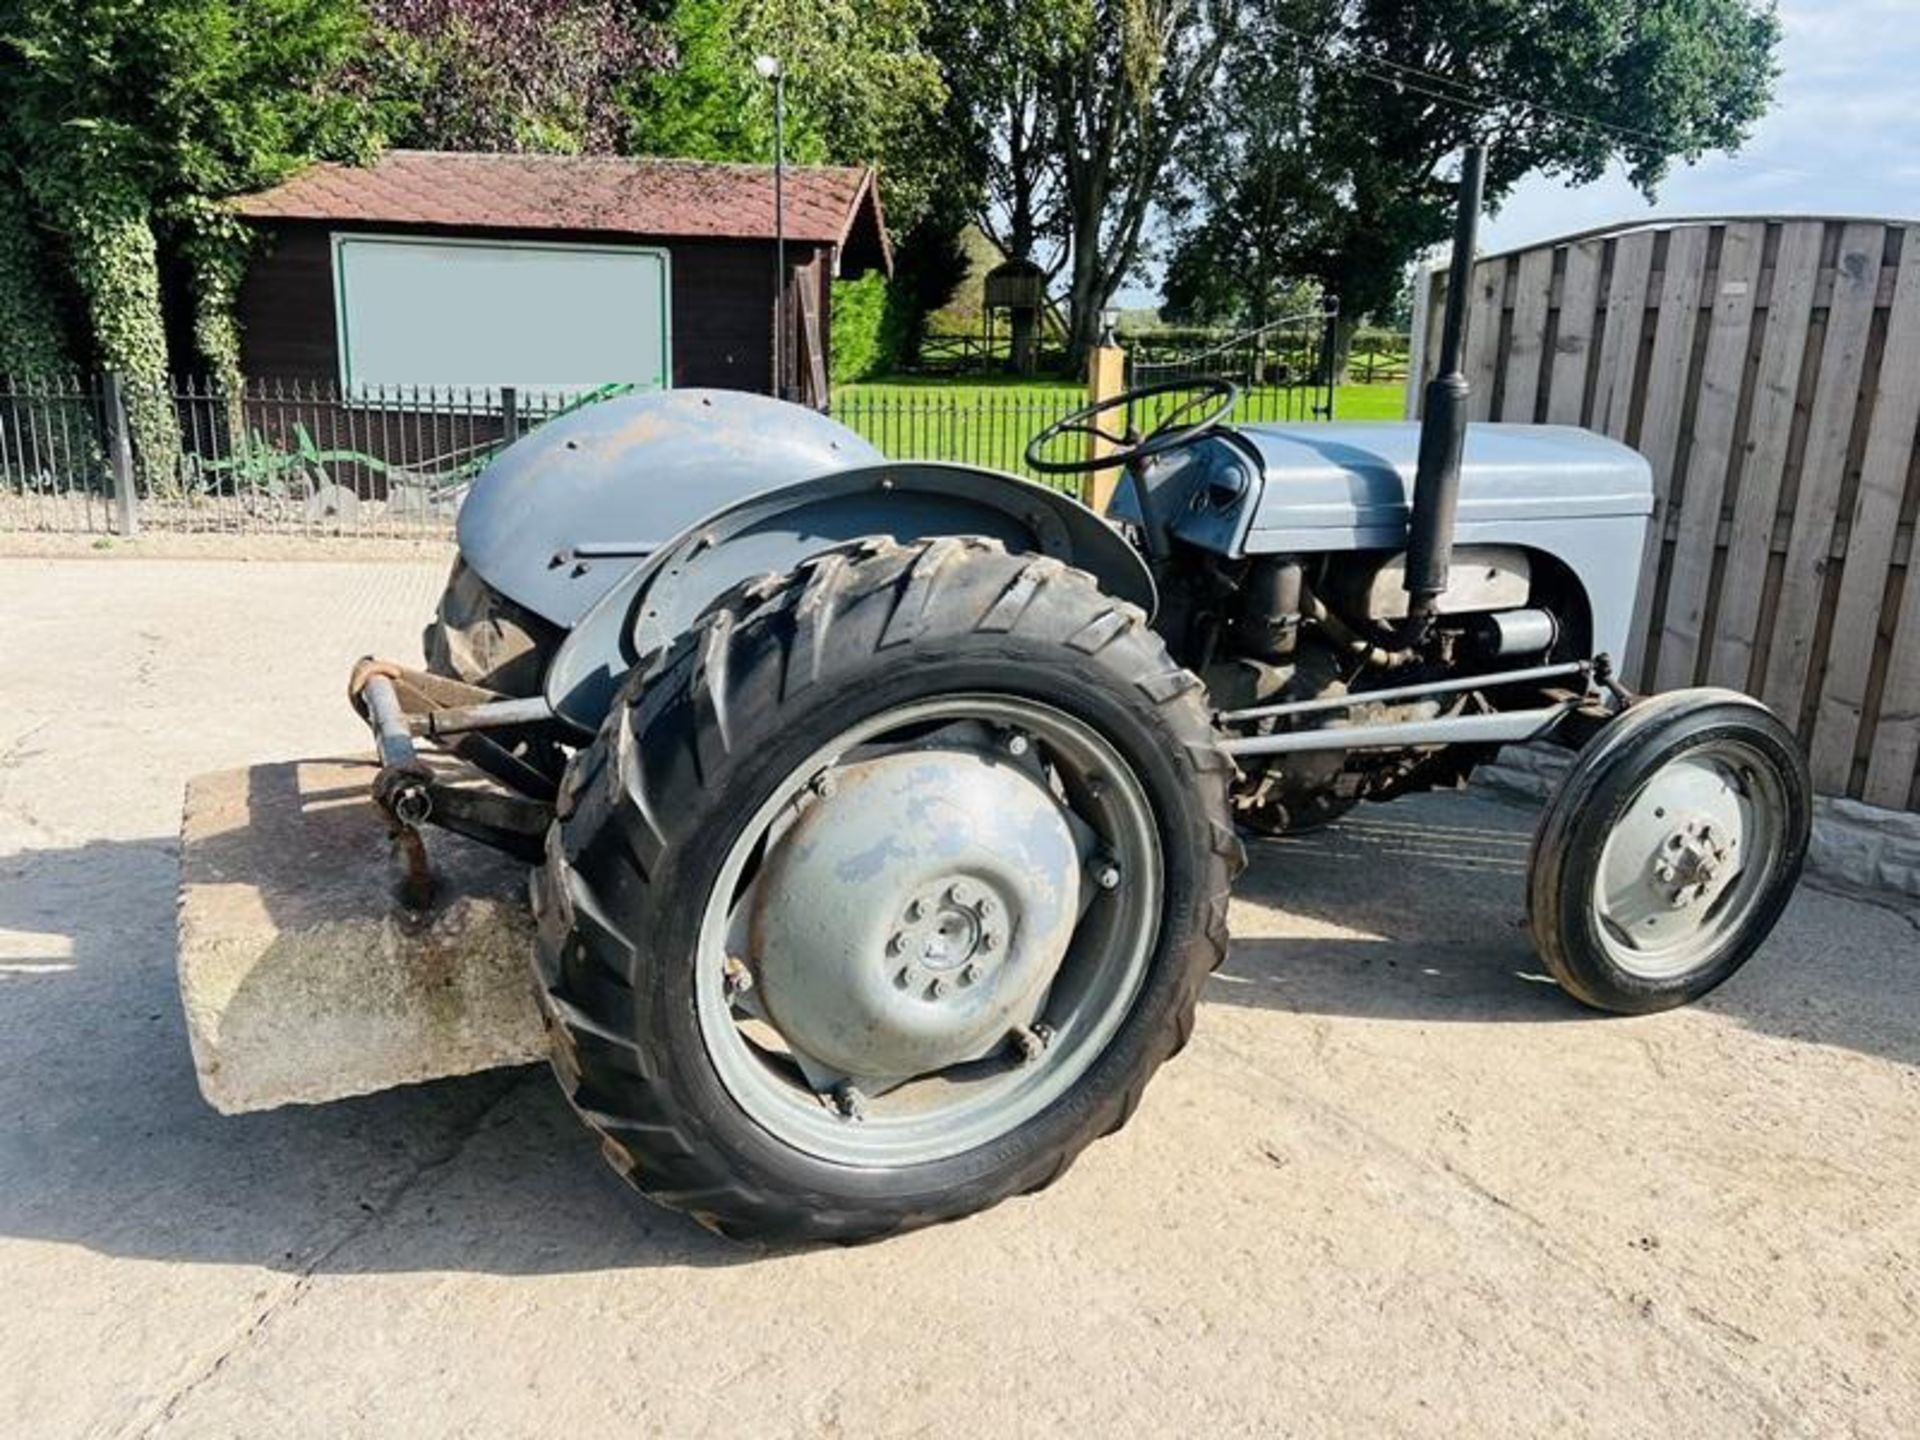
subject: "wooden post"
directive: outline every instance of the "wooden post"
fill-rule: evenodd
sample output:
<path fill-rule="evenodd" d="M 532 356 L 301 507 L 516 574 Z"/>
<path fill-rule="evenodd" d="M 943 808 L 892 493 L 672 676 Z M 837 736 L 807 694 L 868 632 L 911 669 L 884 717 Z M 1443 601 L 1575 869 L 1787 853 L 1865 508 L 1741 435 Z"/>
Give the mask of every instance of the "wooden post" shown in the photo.
<path fill-rule="evenodd" d="M 1092 349 L 1089 356 L 1088 381 L 1088 403 L 1092 405 L 1113 399 L 1125 390 L 1126 351 L 1116 344 L 1101 344 Z M 1089 476 L 1083 499 L 1097 513 L 1104 514 L 1118 485 L 1121 471 L 1116 468 L 1097 472 Z M 1093 459 L 1112 452 L 1116 446 L 1095 436 L 1088 436 L 1089 458 Z M 1107 420 L 1094 422 L 1104 428 L 1112 428 Z"/>
<path fill-rule="evenodd" d="M 137 502 L 130 437 L 121 378 L 117 373 L 109 372 L 102 377 L 108 459 L 113 482 L 121 538 L 132 538 L 138 534 Z"/>
<path fill-rule="evenodd" d="M 1434 292 L 1439 267 L 1422 265 L 1415 269 L 1413 283 L 1413 300 L 1407 375 L 1403 405 L 1404 419 L 1416 420 L 1420 419 L 1423 397 L 1422 393 L 1426 380 L 1426 358 Z"/>
<path fill-rule="evenodd" d="M 499 392 L 500 415 L 502 438 L 505 443 L 510 445 L 522 436 L 522 428 L 517 397 L 517 389 L 513 386 L 501 386 Z"/>

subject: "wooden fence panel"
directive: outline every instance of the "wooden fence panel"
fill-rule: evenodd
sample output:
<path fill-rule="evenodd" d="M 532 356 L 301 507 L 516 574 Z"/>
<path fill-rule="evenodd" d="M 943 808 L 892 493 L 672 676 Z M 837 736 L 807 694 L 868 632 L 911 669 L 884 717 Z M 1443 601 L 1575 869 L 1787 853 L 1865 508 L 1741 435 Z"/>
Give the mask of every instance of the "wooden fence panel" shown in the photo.
<path fill-rule="evenodd" d="M 1841 617 L 1878 615 L 1887 583 L 1920 420 L 1920 268 L 1903 264 L 1898 272 L 1852 516 L 1835 614 Z M 1860 726 L 1869 700 L 1869 682 L 1881 629 L 1871 624 L 1835 624 L 1824 683 L 1819 696 L 1812 755 L 1815 783 L 1829 792 L 1844 793 L 1851 780 Z M 1903 258 L 1920 234 L 1911 228 L 1903 233 Z"/>
<path fill-rule="evenodd" d="M 1568 246 L 1556 318 L 1556 336 L 1551 365 L 1546 423 L 1580 426 L 1585 417 L 1584 409 L 1595 338 L 1595 324 L 1605 246 L 1595 241 Z"/>
<path fill-rule="evenodd" d="M 1915 575 L 1916 562 L 1910 552 L 1904 575 L 1904 600 L 1895 623 L 1864 793 L 1865 800 L 1880 806 L 1920 810 L 1920 578 Z"/>
<path fill-rule="evenodd" d="M 1694 683 L 1744 381 L 1765 235 L 1763 224 L 1728 225 L 1723 237 L 1692 430 L 1690 458 L 1680 501 L 1654 669 L 1656 689 L 1678 688 Z"/>
<path fill-rule="evenodd" d="M 1708 672 L 1709 683 L 1746 691 L 1760 684 L 1756 669 L 1761 614 L 1778 511 L 1796 419 L 1797 398 L 1818 281 L 1826 226 L 1818 221 L 1783 225 L 1773 269 L 1762 352 L 1751 398 L 1753 415 L 1733 511 Z"/>
<path fill-rule="evenodd" d="M 1655 236 L 1650 231 L 1624 237 L 1616 244 L 1599 365 L 1598 381 L 1587 423 L 1588 427 L 1622 441 L 1627 438 L 1650 284 Z"/>
<path fill-rule="evenodd" d="M 1802 735 L 1821 791 L 1920 811 L 1920 576 L 1914 573 L 1920 501 L 1920 228 L 1866 220 L 1740 217 L 1581 235 L 1477 262 L 1471 281 L 1468 368 L 1475 419 L 1583 425 L 1638 447 L 1654 468 L 1656 498 L 1625 674 L 1661 689 L 1710 682 L 1759 693 Z M 1437 324 L 1444 272 L 1428 275 L 1421 298 L 1429 324 Z"/>
<path fill-rule="evenodd" d="M 1502 419 L 1524 423 L 1533 421 L 1542 380 L 1555 254 L 1551 249 L 1537 249 L 1523 254 L 1515 272 L 1512 328 L 1500 407 Z"/>
<path fill-rule="evenodd" d="M 1849 224 L 1842 234 L 1817 381 L 1801 465 L 1762 698 L 1792 725 L 1803 715 L 1834 529 L 1860 391 L 1886 233 L 1883 226 Z"/>
<path fill-rule="evenodd" d="M 1470 420 L 1483 421 L 1495 418 L 1496 382 L 1505 299 L 1507 267 L 1503 260 L 1477 264 L 1473 273 L 1462 365 L 1471 388 Z"/>
<path fill-rule="evenodd" d="M 1683 423 L 1688 397 L 1687 377 L 1692 363 L 1710 235 L 1703 227 L 1688 227 L 1670 232 L 1655 314 L 1655 334 L 1648 369 L 1642 418 L 1634 441 L 1653 467 L 1654 508 L 1643 555 L 1641 574 L 1622 671 L 1631 683 L 1644 683 L 1647 641 L 1656 593 L 1655 581 L 1683 439 Z"/>

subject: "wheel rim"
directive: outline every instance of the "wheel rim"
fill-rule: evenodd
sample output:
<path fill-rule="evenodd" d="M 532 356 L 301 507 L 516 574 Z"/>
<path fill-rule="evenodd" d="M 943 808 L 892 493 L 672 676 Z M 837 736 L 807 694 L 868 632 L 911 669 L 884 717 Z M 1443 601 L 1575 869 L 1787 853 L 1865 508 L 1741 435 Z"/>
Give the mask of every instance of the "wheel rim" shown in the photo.
<path fill-rule="evenodd" d="M 946 1158 L 1005 1136 L 1066 1093 L 1106 1049 L 1143 986 L 1158 932 L 1164 866 L 1151 805 L 1137 776 L 1100 734 L 1079 718 L 1025 697 L 967 693 L 895 707 L 849 729 L 794 768 L 732 842 L 707 904 L 697 945 L 696 1015 L 719 1081 L 744 1111 L 775 1138 L 822 1159 L 863 1166 L 902 1166 Z"/>
<path fill-rule="evenodd" d="M 1593 900 L 1597 933 L 1610 959 L 1625 972 L 1647 981 L 1669 981 L 1715 964 L 1765 896 L 1785 841 L 1786 791 L 1766 756 L 1747 742 L 1726 738 L 1710 741 L 1666 762 L 1643 782 L 1613 826 L 1596 872 Z"/>

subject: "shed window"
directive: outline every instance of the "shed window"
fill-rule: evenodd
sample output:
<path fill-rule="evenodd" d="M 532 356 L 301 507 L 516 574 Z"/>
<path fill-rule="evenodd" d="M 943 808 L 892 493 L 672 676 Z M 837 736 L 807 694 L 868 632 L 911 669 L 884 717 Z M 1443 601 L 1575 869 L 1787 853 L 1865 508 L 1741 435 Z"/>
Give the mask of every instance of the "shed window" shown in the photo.
<path fill-rule="evenodd" d="M 386 386 L 468 387 L 490 399 L 507 384 L 529 392 L 575 392 L 613 382 L 665 389 L 671 381 L 667 252 L 654 248 L 453 240 L 337 233 L 333 243 L 341 380 L 344 393 L 357 397 Z"/>

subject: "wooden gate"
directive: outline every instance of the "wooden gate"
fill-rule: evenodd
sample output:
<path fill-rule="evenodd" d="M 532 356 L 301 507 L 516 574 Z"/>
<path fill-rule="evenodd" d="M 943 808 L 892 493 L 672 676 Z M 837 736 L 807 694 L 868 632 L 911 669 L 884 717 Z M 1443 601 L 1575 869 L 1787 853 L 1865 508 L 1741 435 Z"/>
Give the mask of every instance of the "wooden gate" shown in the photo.
<path fill-rule="evenodd" d="M 1868 220 L 1734 218 L 1595 232 L 1483 259 L 1474 266 L 1466 356 L 1475 419 L 1580 425 L 1632 444 L 1652 462 L 1657 497 L 1626 674 L 1649 689 L 1714 683 L 1757 694 L 1795 724 L 1809 748 L 1819 789 L 1888 807 L 1920 810 L 1920 583 L 1910 583 L 1920 491 L 1920 225 Z M 1413 374 L 1426 376 L 1434 360 L 1447 273 L 1438 269 L 1417 283 Z"/>

